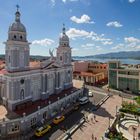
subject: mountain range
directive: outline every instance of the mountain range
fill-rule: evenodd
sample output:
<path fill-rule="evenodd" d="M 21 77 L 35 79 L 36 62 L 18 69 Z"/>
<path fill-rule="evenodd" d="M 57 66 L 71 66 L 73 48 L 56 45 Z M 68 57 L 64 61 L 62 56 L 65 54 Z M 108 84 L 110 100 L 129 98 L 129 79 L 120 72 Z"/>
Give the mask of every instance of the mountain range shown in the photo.
<path fill-rule="evenodd" d="M 94 58 L 109 59 L 135 59 L 140 60 L 140 51 L 124 51 L 120 52 L 115 52 L 103 54 L 94 55 L 82 56 L 75 56 L 71 57 L 74 59 L 79 58 L 87 58 L 85 59 L 91 58 L 89 59 Z M 49 56 L 43 56 L 35 55 L 31 55 L 30 58 L 32 60 L 38 60 L 40 61 L 45 60 L 49 58 Z M 5 55 L 1 54 L 0 57 L 0 59 L 4 60 L 5 59 Z"/>
<path fill-rule="evenodd" d="M 132 59 L 138 59 L 139 61 L 140 57 L 140 51 L 123 51 L 121 52 L 115 52 L 103 54 L 94 55 L 82 56 L 74 56 L 73 59 L 78 58 L 99 58 L 114 59 L 129 59 L 127 58 Z"/>

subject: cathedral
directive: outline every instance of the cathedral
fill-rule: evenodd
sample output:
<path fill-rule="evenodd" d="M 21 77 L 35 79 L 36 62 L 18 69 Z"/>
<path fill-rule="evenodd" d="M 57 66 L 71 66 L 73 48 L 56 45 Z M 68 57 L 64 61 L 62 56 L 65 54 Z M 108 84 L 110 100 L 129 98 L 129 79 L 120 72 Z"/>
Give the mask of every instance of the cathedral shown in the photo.
<path fill-rule="evenodd" d="M 50 58 L 41 62 L 38 67 L 30 67 L 30 43 L 27 38 L 27 32 L 25 27 L 22 23 L 20 17 L 21 15 L 18 8 L 15 14 L 15 20 L 9 28 L 8 33 L 8 38 L 5 44 L 5 68 L 0 71 L 0 110 L 2 106 L 7 110 L 5 115 L 0 123 L 0 136 L 6 136 L 11 134 L 20 133 L 31 129 L 35 125 L 39 122 L 50 119 L 56 115 L 60 114 L 65 111 L 76 103 L 79 98 L 83 96 L 83 87 L 78 88 L 74 87 L 72 80 L 71 50 L 69 38 L 66 34 L 66 30 L 64 24 L 59 40 L 59 46 L 57 47 L 56 56 L 53 55 L 53 51 L 49 50 Z"/>
<path fill-rule="evenodd" d="M 60 92 L 73 86 L 72 83 L 72 76 L 71 53 L 71 49 L 69 43 L 69 39 L 65 32 L 65 27 L 63 27 L 61 37 L 60 35 L 59 41 L 59 45 L 57 49 L 57 54 L 55 58 L 52 53 L 54 52 L 50 51 L 51 58 L 50 59 L 43 62 L 42 63 L 38 68 L 31 69 L 29 65 L 30 59 L 30 44 L 27 39 L 27 34 L 25 26 L 21 23 L 20 18 L 20 12 L 17 10 L 15 14 L 15 20 L 13 24 L 9 27 L 8 34 L 8 38 L 6 42 L 5 43 L 6 46 L 5 51 L 5 61 L 6 63 L 5 72 L 3 76 L 4 83 L 2 88 L 1 95 L 2 100 L 4 105 L 8 107 L 10 110 L 14 110 L 21 104 L 31 101 L 33 102 L 40 99 L 45 99 L 49 98 L 50 95 L 55 94 L 59 94 Z"/>
<path fill-rule="evenodd" d="M 7 136 L 13 134 L 19 134 L 26 132 L 34 126 L 36 126 L 38 122 L 43 122 L 56 116 L 61 114 L 63 111 L 63 114 L 76 103 L 79 98 L 83 96 L 83 87 L 77 88 L 73 85 L 72 78 L 71 52 L 71 46 L 70 48 L 69 38 L 66 34 L 66 30 L 63 24 L 62 32 L 59 39 L 59 46 L 57 47 L 56 56 L 53 55 L 53 51 L 49 50 L 50 58 L 41 62 L 39 66 L 35 67 L 30 66 L 30 43 L 27 38 L 27 32 L 25 27 L 22 23 L 20 17 L 21 15 L 18 8 L 15 14 L 15 20 L 9 28 L 8 33 L 8 38 L 5 44 L 5 68 L 0 71 L 0 110 L 3 110 L 0 121 L 0 136 Z M 5 114 L 3 113 L 5 109 Z"/>

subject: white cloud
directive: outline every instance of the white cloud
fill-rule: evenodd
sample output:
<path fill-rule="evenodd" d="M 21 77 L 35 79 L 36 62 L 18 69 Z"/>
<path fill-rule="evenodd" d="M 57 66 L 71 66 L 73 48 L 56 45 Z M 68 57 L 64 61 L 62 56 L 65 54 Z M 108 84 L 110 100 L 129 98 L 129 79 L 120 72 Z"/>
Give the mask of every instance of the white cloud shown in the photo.
<path fill-rule="evenodd" d="M 124 44 L 121 43 L 117 45 L 116 46 L 111 48 L 113 50 L 121 49 L 125 47 Z"/>
<path fill-rule="evenodd" d="M 103 50 L 102 49 L 102 47 L 100 46 L 96 46 L 97 51 Z"/>
<path fill-rule="evenodd" d="M 80 46 L 82 47 L 82 48 L 87 50 L 92 49 L 94 49 L 92 48 L 96 45 L 92 43 L 88 43 Z"/>
<path fill-rule="evenodd" d="M 69 2 L 75 2 L 80 0 L 60 0 L 64 3 Z M 52 6 L 55 6 L 56 4 L 56 0 L 50 0 Z"/>
<path fill-rule="evenodd" d="M 99 42 L 104 45 L 109 45 L 113 44 L 113 41 L 109 38 L 105 38 L 104 36 L 106 35 L 103 34 L 99 35 L 96 33 L 92 31 L 90 32 L 84 30 L 80 30 L 75 28 L 70 28 L 66 33 L 71 39 L 76 40 L 76 38 L 91 39 L 93 41 Z M 92 44 L 87 44 L 90 45 Z"/>
<path fill-rule="evenodd" d="M 114 43 L 111 41 L 105 41 L 101 43 L 104 45 L 110 45 Z"/>
<path fill-rule="evenodd" d="M 125 37 L 124 40 L 126 43 L 140 43 L 140 39 L 133 37 Z"/>
<path fill-rule="evenodd" d="M 70 38 L 83 37 L 87 37 L 91 35 L 92 33 L 93 32 L 88 32 L 84 30 L 80 30 L 75 28 L 70 28 L 66 33 Z"/>
<path fill-rule="evenodd" d="M 103 34 L 99 35 L 95 34 L 91 37 L 92 39 L 93 40 L 99 42 L 100 42 L 104 45 L 109 45 L 113 44 L 112 40 L 109 38 L 105 38 Z"/>
<path fill-rule="evenodd" d="M 77 48 L 72 48 L 72 51 L 79 51 L 79 49 Z"/>
<path fill-rule="evenodd" d="M 67 2 L 75 2 L 80 0 L 62 0 L 62 2 L 66 3 Z"/>
<path fill-rule="evenodd" d="M 124 26 L 122 24 L 117 21 L 110 21 L 112 22 L 108 22 L 106 25 L 109 27 L 114 27 L 118 28 Z"/>
<path fill-rule="evenodd" d="M 56 0 L 51 0 L 52 7 L 53 6 L 55 6 L 56 2 Z"/>
<path fill-rule="evenodd" d="M 75 16 L 72 16 L 70 19 L 74 22 L 79 24 L 82 23 L 88 23 L 93 24 L 95 22 L 91 21 L 91 19 L 88 15 L 84 14 L 79 18 Z"/>
<path fill-rule="evenodd" d="M 126 44 L 127 48 L 134 49 L 140 49 L 140 39 L 133 37 L 125 37 L 124 40 Z"/>
<path fill-rule="evenodd" d="M 67 1 L 68 0 L 63 0 L 61 1 L 65 3 Z"/>
<path fill-rule="evenodd" d="M 128 0 L 129 3 L 132 3 L 136 1 L 137 0 Z"/>
<path fill-rule="evenodd" d="M 87 47 L 91 47 L 95 46 L 95 44 L 89 43 L 86 44 Z"/>
<path fill-rule="evenodd" d="M 110 49 L 116 50 L 119 49 L 125 49 L 129 50 L 140 49 L 140 39 L 133 37 L 125 37 L 124 39 L 124 43 L 121 43 Z"/>
<path fill-rule="evenodd" d="M 32 41 L 32 45 L 36 45 L 37 47 L 37 45 L 42 46 L 49 46 L 53 44 L 54 42 L 54 40 L 46 38 L 41 40 L 36 40 Z"/>

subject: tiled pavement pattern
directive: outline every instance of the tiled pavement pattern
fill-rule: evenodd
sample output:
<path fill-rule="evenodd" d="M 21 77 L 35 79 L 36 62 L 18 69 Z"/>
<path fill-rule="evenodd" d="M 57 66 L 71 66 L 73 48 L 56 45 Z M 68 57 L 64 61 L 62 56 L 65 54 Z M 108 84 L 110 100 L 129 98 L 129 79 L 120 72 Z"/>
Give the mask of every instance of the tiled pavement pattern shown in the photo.
<path fill-rule="evenodd" d="M 129 133 L 135 137 L 135 139 L 139 139 L 138 138 L 140 139 L 140 125 L 137 126 L 139 127 L 134 126 L 130 126 L 129 129 Z M 135 133 L 134 135 L 134 131 L 132 127 L 133 127 L 137 128 L 135 129 Z"/>
<path fill-rule="evenodd" d="M 88 123 L 87 122 L 83 124 L 83 126 L 76 131 L 72 136 L 72 140 L 94 140 L 95 138 L 96 136 L 97 140 L 101 139 L 102 136 L 109 126 L 109 116 L 110 118 L 110 123 L 112 122 L 116 114 L 116 106 L 120 107 L 122 102 L 122 98 L 116 95 L 115 95 L 111 97 L 98 109 L 99 110 L 93 112 L 93 114 L 95 114 L 97 122 L 93 119 L 93 121 L 90 119 Z M 95 115 L 90 115 L 93 116 Z M 125 100 L 124 98 L 123 100 Z M 94 139 L 93 138 L 94 136 Z"/>

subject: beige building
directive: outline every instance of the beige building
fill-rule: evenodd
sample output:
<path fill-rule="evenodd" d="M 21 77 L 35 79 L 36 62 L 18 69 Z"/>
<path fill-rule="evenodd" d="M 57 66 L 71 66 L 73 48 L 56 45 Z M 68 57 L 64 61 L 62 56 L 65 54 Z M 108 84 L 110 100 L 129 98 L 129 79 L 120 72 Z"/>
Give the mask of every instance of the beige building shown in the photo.
<path fill-rule="evenodd" d="M 89 63 L 88 68 L 88 70 L 94 72 L 94 73 L 98 73 L 103 72 L 104 73 L 104 77 L 107 78 L 108 76 L 108 68 L 106 63 L 95 63 L 91 62 L 93 63 Z"/>
<path fill-rule="evenodd" d="M 85 81 L 88 84 L 96 84 L 104 82 L 107 82 L 107 64 L 97 63 L 98 62 L 82 61 L 75 61 L 77 62 L 73 62 L 73 78 L 76 79 Z"/>
<path fill-rule="evenodd" d="M 108 71 L 109 78 L 108 83 L 109 87 L 115 89 L 123 91 L 130 93 L 135 93 L 140 94 L 140 65 L 122 65 L 120 61 L 110 61 L 108 62 L 109 68 L 109 73 Z"/>

